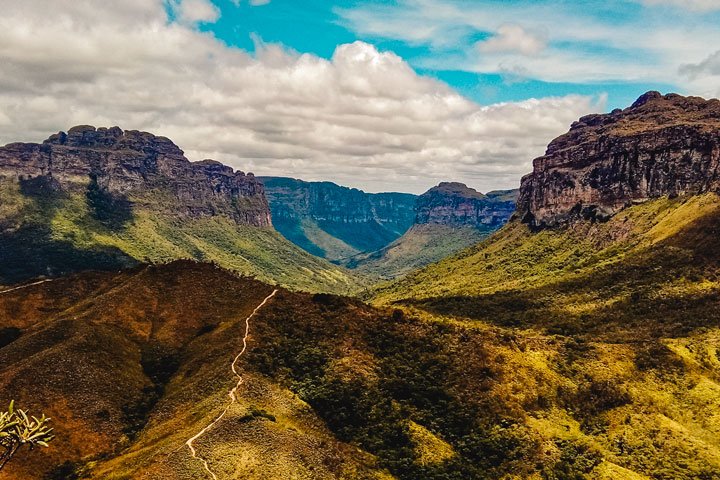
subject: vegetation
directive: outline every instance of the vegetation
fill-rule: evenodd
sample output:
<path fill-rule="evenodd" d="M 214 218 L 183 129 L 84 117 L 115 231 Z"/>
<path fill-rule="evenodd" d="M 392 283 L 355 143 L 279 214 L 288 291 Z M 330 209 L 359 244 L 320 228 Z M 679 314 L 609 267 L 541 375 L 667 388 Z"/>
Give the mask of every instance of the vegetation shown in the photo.
<path fill-rule="evenodd" d="M 408 273 L 453 255 L 485 239 L 493 230 L 482 230 L 471 226 L 455 227 L 436 224 L 427 224 L 414 226 L 401 237 L 386 247 L 373 253 L 357 255 L 346 262 L 347 266 L 373 278 L 377 278 L 386 280 L 400 277 Z"/>
<path fill-rule="evenodd" d="M 14 408 L 14 402 L 11 401 L 8 410 L 0 412 L 0 447 L 4 449 L 0 456 L 0 470 L 2 470 L 21 448 L 25 446 L 31 450 L 37 447 L 49 447 L 49 443 L 54 439 L 53 429 L 48 426 L 50 419 L 45 417 L 44 415 L 39 418 L 33 416 L 29 416 L 25 411 Z"/>
<path fill-rule="evenodd" d="M 215 263 L 244 275 L 252 275 L 268 283 L 277 283 L 295 289 L 341 293 L 353 293 L 364 285 L 363 278 L 302 251 L 272 229 L 239 226 L 229 219 L 222 216 L 181 220 L 146 206 L 163 204 L 161 198 L 141 198 L 131 207 L 128 199 L 111 195 L 99 187 L 95 178 L 82 192 L 60 192 L 51 196 L 46 185 L 22 186 L 6 181 L 0 183 L 0 283 L 14 283 L 41 275 L 60 275 L 88 269 L 113 270 L 130 267 L 145 262 L 162 263 L 178 259 L 193 259 Z"/>

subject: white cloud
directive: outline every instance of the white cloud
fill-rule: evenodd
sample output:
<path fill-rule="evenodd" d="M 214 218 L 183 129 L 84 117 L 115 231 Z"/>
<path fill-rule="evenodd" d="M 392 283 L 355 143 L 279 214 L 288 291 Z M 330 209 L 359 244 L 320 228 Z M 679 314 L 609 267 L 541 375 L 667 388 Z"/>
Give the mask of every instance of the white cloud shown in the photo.
<path fill-rule="evenodd" d="M 171 0 L 171 4 L 175 11 L 179 21 L 191 25 L 198 23 L 214 23 L 219 19 L 221 13 L 218 7 L 213 4 L 210 0 Z"/>
<path fill-rule="evenodd" d="M 523 72 L 530 78 L 550 82 L 596 83 L 603 82 L 640 82 L 682 85 L 687 93 L 702 95 L 715 94 L 702 82 L 689 81 L 677 71 L 682 64 L 703 61 L 720 43 L 720 30 L 715 22 L 698 15 L 679 11 L 670 16 L 666 11 L 650 8 L 635 16 L 629 2 L 608 2 L 609 7 L 598 14 L 599 9 L 591 6 L 584 7 L 584 2 L 562 2 L 562 9 L 557 2 L 546 0 L 534 2 L 468 2 L 457 0 L 400 0 L 394 4 L 381 7 L 374 3 L 361 4 L 353 9 L 335 9 L 343 24 L 361 36 L 398 40 L 412 44 L 429 46 L 430 54 L 413 60 L 418 67 L 441 70 L 457 70 L 487 73 Z M 473 41 L 477 33 L 498 32 L 491 40 L 478 44 Z M 718 0 L 690 0 L 695 7 L 708 7 L 718 4 Z M 510 30 L 508 25 L 523 25 Z M 499 31 L 504 25 L 506 30 L 504 35 Z"/>
<path fill-rule="evenodd" d="M 680 8 L 680 9 L 700 11 L 709 11 L 720 10 L 720 0 L 642 0 L 642 3 L 648 6 L 670 6 Z"/>
<path fill-rule="evenodd" d="M 517 186 L 521 175 L 530 171 L 532 158 L 542 154 L 548 141 L 567 130 L 569 124 L 583 114 L 605 108 L 588 97 L 571 96 L 481 107 L 441 83 L 418 75 L 402 58 L 360 42 L 340 46 L 331 60 L 289 52 L 276 45 L 263 45 L 255 58 L 185 24 L 168 23 L 162 0 L 129 0 L 110 4 L 72 0 L 0 0 L 0 65 L 0 144 L 16 141 L 40 141 L 55 132 L 81 123 L 145 130 L 173 139 L 193 161 L 211 157 L 255 174 L 294 176 L 311 180 L 326 179 L 371 190 L 422 191 L 442 180 L 459 180 L 482 190 Z M 211 18 L 208 14 L 189 18 Z"/>
<path fill-rule="evenodd" d="M 513 24 L 507 24 L 499 27 L 496 34 L 487 40 L 481 41 L 476 44 L 479 50 L 484 53 L 517 53 L 528 56 L 537 54 L 544 50 L 546 46 L 545 40 L 540 36 L 526 30 L 521 26 Z"/>
<path fill-rule="evenodd" d="M 269 4 L 272 0 L 249 0 L 249 4 L 252 6 L 261 6 Z M 240 6 L 242 2 L 242 0 L 232 0 L 232 1 L 236 6 Z"/>

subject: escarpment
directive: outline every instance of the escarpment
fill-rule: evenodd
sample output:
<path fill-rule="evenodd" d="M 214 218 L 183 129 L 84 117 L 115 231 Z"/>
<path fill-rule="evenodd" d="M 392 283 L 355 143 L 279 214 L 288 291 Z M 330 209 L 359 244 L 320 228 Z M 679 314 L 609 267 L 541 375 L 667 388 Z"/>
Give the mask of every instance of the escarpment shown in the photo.
<path fill-rule="evenodd" d="M 240 225 L 263 227 L 271 225 L 270 214 L 262 183 L 251 174 L 246 174 L 214 161 L 190 162 L 184 155 L 183 151 L 169 139 L 144 132 L 111 128 L 97 128 L 90 126 L 78 126 L 53 135 L 42 143 L 13 143 L 0 148 L 0 177 L 36 185 L 41 184 L 46 188 L 59 191 L 75 191 L 86 188 L 90 185 L 107 195 L 125 199 L 134 205 L 149 208 L 156 212 L 183 218 L 197 218 L 224 215 Z"/>
<path fill-rule="evenodd" d="M 537 228 L 557 226 L 580 218 L 604 220 L 630 205 L 665 196 L 691 195 L 720 190 L 720 101 L 669 94 L 664 96 L 657 92 L 648 92 L 639 98 L 631 107 L 606 114 L 584 116 L 571 126 L 570 131 L 551 142 L 545 155 L 534 160 L 533 172 L 522 179 L 518 211 L 523 221 Z"/>

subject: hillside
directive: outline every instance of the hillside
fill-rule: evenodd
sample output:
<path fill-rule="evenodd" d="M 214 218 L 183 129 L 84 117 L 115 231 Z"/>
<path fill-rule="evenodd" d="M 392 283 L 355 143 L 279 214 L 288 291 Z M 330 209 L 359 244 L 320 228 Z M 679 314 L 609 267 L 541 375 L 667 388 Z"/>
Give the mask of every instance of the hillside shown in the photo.
<path fill-rule="evenodd" d="M 253 177 L 208 160 L 191 164 L 170 140 L 147 133 L 110 128 L 76 127 L 51 137 L 41 144 L 11 144 L 0 148 L 0 284 L 8 284 L 39 276 L 54 276 L 86 269 L 117 269 L 136 265 L 140 262 L 163 262 L 180 258 L 190 258 L 216 263 L 244 274 L 253 275 L 264 281 L 312 291 L 349 292 L 357 288 L 359 280 L 350 273 L 298 249 L 273 229 L 262 183 Z"/>
<path fill-rule="evenodd" d="M 312 182 L 280 177 L 261 177 L 269 203 L 275 228 L 286 238 L 313 255 L 340 263 L 350 257 L 360 253 L 374 251 L 384 247 L 398 238 L 411 227 L 414 217 L 415 195 L 399 193 L 368 194 L 360 190 L 340 186 L 330 182 Z"/>
<path fill-rule="evenodd" d="M 514 212 L 518 190 L 498 191 L 483 194 L 462 184 L 445 182 L 435 187 L 417 198 L 415 206 L 415 218 L 413 226 L 401 237 L 389 245 L 377 251 L 356 256 L 347 262 L 347 266 L 372 277 L 384 279 L 396 278 L 452 255 L 477 243 L 502 226 Z"/>
<path fill-rule="evenodd" d="M 184 444 L 221 414 L 229 401 L 227 393 L 236 384 L 229 365 L 242 347 L 247 318 L 251 313 L 247 352 L 237 362 L 244 381 L 226 416 L 193 445 L 220 478 L 284 479 L 289 478 L 368 478 L 389 479 L 499 478 L 511 472 L 517 478 L 588 471 L 603 461 L 605 453 L 583 437 L 560 440 L 545 437 L 525 411 L 535 405 L 553 415 L 548 402 L 571 402 L 579 394 L 569 380 L 564 391 L 552 392 L 566 364 L 546 352 L 559 348 L 555 340 L 402 315 L 400 311 L 383 311 L 346 298 L 277 291 L 256 281 L 239 278 L 210 265 L 176 262 L 164 266 L 138 268 L 119 273 L 85 273 L 0 294 L 0 315 L 7 340 L 0 349 L 0 402 L 15 401 L 33 411 L 43 411 L 52 417 L 58 437 L 51 448 L 27 452 L 11 464 L 6 477 L 13 480 L 39 478 L 147 478 L 176 479 L 211 478 Z M 566 414 L 563 420 L 577 432 L 578 422 Z"/>

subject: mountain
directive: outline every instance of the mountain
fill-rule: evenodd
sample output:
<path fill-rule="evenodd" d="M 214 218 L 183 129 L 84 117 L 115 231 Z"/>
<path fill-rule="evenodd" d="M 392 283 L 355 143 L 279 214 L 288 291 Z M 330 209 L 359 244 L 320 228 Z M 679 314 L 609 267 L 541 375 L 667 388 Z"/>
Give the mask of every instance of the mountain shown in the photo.
<path fill-rule="evenodd" d="M 51 416 L 57 437 L 49 448 L 21 452 L 2 473 L 10 480 L 91 478 L 96 479 L 211 479 L 202 462 L 220 479 L 428 479 L 465 478 L 488 479 L 574 473 L 604 461 L 599 450 L 582 442 L 548 442 L 527 419 L 523 409 L 558 397 L 571 402 L 577 392 L 552 390 L 553 375 L 537 353 L 545 345 L 531 336 L 419 318 L 396 311 L 373 308 L 356 300 L 324 294 L 295 293 L 236 276 L 215 266 L 185 261 L 155 266 L 143 266 L 120 272 L 85 272 L 0 293 L 0 320 L 4 328 L 0 350 L 0 403 L 15 399 L 18 406 Z M 230 365 L 243 377 L 240 385 Z M 196 457 L 186 445 L 191 438 Z"/>
<path fill-rule="evenodd" d="M 720 470 L 719 412 L 720 362 L 716 349 L 720 338 L 720 281 L 717 274 L 720 266 L 720 199 L 715 182 L 719 156 L 720 120 L 719 101 L 649 92 L 627 109 L 583 118 L 550 144 L 546 155 L 534 161 L 533 173 L 523 178 L 517 214 L 511 222 L 481 244 L 375 291 L 374 304 L 399 307 L 427 316 L 479 329 L 499 329 L 519 338 L 516 348 L 537 363 L 507 380 L 526 378 L 515 391 L 523 398 L 526 420 L 550 443 L 584 445 L 604 459 L 596 466 L 587 465 L 583 476 L 545 478 L 717 478 Z M 548 392 L 532 400 L 526 396 L 546 387 Z M 575 397 L 562 399 L 570 391 Z"/>
<path fill-rule="evenodd" d="M 415 218 L 413 226 L 400 238 L 384 248 L 372 253 L 357 256 L 347 263 L 348 267 L 369 275 L 386 279 L 395 278 L 451 255 L 477 243 L 502 226 L 514 212 L 517 195 L 517 190 L 495 191 L 485 195 L 460 183 L 443 182 L 417 198 L 415 206 Z"/>
<path fill-rule="evenodd" d="M 330 182 L 312 182 L 280 177 L 261 177 L 271 209 L 274 226 L 283 236 L 311 254 L 336 262 L 340 262 L 359 253 L 378 250 L 401 236 L 413 224 L 415 195 L 399 193 L 368 194 L 360 190 L 340 186 Z"/>
<path fill-rule="evenodd" d="M 696 194 L 709 191 L 717 191 L 720 187 L 720 139 L 717 134 L 720 127 L 720 99 L 707 100 L 671 94 L 663 96 L 657 92 L 649 92 L 642 96 L 628 109 L 616 110 L 609 114 L 587 116 L 574 123 L 569 132 L 551 142 L 545 155 L 535 160 L 533 172 L 522 180 L 519 212 L 527 223 L 537 227 L 559 225 L 578 217 L 606 219 L 629 205 L 660 197 Z"/>
<path fill-rule="evenodd" d="M 266 281 L 301 289 L 348 292 L 356 288 L 357 280 L 350 273 L 302 251 L 287 241 L 272 228 L 269 208 L 262 183 L 251 174 L 243 174 L 212 160 L 190 163 L 180 149 L 167 138 L 136 131 L 79 126 L 52 136 L 41 144 L 15 143 L 0 148 L 0 285 L 45 275 L 53 276 L 86 269 L 115 269 L 129 267 L 144 261 L 161 262 L 181 258 L 191 258 L 213 262 Z"/>

